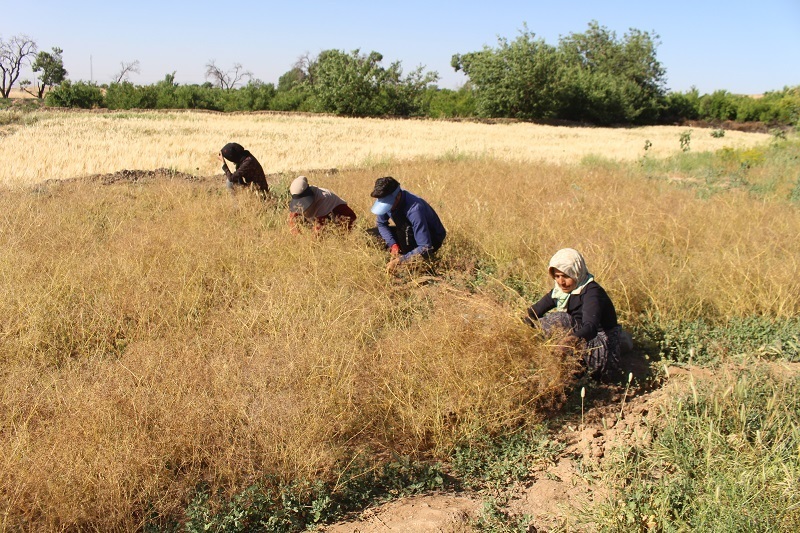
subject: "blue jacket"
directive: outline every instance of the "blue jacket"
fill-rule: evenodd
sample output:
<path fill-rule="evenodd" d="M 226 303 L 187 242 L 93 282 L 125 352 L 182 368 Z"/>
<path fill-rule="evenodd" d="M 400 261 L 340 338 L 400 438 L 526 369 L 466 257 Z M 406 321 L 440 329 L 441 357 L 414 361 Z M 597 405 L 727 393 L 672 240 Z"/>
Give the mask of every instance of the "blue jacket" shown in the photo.
<path fill-rule="evenodd" d="M 431 206 L 424 200 L 406 190 L 402 190 L 400 202 L 396 208 L 387 214 L 377 216 L 377 229 L 389 248 L 397 242 L 389 229 L 389 219 L 398 225 L 398 219 L 407 219 L 413 230 L 413 234 L 416 244 L 415 248 L 401 256 L 401 260 L 405 261 L 415 255 L 437 250 L 442 244 L 446 235 L 446 231 L 438 216 Z"/>

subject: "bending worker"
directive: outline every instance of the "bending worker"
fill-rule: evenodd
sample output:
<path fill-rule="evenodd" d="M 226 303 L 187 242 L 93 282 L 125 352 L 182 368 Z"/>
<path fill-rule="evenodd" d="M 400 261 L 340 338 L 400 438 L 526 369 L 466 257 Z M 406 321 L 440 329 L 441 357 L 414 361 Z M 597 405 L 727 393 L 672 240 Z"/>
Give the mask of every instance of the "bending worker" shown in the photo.
<path fill-rule="evenodd" d="M 222 161 L 222 169 L 226 177 L 226 186 L 233 192 L 235 187 L 249 187 L 254 189 L 264 196 L 269 192 L 269 188 L 263 168 L 255 157 L 238 143 L 228 143 L 221 150 L 217 157 Z M 235 171 L 231 172 L 227 164 L 226 160 L 231 161 L 235 166 Z"/>
<path fill-rule="evenodd" d="M 377 215 L 377 231 L 385 243 L 393 257 L 387 266 L 390 271 L 400 264 L 415 258 L 432 259 L 433 255 L 441 246 L 446 236 L 446 231 L 434 209 L 423 199 L 401 188 L 399 182 L 392 177 L 377 178 L 371 196 L 376 199 L 371 209 L 372 213 Z M 394 225 L 389 225 L 390 219 Z"/>
<path fill-rule="evenodd" d="M 327 189 L 309 185 L 306 176 L 299 176 L 290 184 L 290 192 L 292 197 L 289 207 L 289 223 L 293 233 L 298 232 L 297 219 L 301 217 L 311 224 L 316 232 L 329 223 L 333 223 L 349 230 L 351 230 L 356 219 L 356 215 L 343 199 Z"/>

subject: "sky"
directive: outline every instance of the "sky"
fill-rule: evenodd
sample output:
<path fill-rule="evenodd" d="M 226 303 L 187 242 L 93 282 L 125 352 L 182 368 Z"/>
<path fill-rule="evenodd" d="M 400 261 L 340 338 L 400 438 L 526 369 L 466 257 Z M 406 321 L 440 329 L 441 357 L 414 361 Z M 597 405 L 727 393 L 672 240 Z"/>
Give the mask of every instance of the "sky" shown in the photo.
<path fill-rule="evenodd" d="M 406 74 L 419 66 L 439 74 L 439 87 L 457 89 L 467 80 L 449 65 L 453 55 L 497 47 L 499 37 L 514 40 L 524 27 L 549 44 L 557 47 L 560 37 L 585 31 L 593 20 L 622 38 L 632 28 L 659 36 L 657 58 L 666 70 L 666 88 L 680 93 L 695 88 L 704 94 L 724 89 L 736 94 L 758 94 L 800 84 L 800 0 L 672 0 L 656 2 L 612 0 L 503 0 L 419 1 L 343 0 L 327 2 L 304 0 L 222 2 L 153 0 L 126 1 L 0 0 L 0 40 L 23 34 L 35 40 L 40 51 L 61 47 L 68 79 L 110 83 L 125 64 L 138 60 L 140 72 L 129 77 L 130 82 L 143 85 L 154 83 L 173 71 L 179 84 L 205 83 L 206 65 L 212 61 L 225 72 L 238 63 L 262 82 L 275 83 L 303 55 L 314 57 L 325 49 L 382 53 L 384 67 L 398 60 Z M 19 79 L 34 79 L 29 69 Z"/>

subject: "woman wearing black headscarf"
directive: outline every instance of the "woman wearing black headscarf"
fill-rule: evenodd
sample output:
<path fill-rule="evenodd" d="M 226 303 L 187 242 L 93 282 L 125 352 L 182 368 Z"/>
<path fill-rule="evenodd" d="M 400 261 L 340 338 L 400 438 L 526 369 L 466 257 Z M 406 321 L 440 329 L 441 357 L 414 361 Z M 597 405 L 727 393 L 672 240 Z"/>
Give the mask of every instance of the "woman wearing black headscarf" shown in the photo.
<path fill-rule="evenodd" d="M 250 152 L 246 150 L 238 143 L 228 143 L 222 149 L 218 155 L 219 159 L 223 162 L 222 169 L 226 175 L 228 188 L 232 189 L 236 186 L 248 186 L 258 191 L 262 194 L 266 194 L 269 190 L 265 175 L 262 166 Z M 231 161 L 235 166 L 235 171 L 231 173 L 225 160 Z"/>

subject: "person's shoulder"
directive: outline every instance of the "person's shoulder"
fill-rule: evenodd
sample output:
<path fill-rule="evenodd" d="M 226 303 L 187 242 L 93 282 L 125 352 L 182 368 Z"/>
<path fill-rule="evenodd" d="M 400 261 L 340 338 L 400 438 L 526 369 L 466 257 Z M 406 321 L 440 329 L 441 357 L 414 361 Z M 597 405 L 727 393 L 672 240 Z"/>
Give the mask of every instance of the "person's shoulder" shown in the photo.
<path fill-rule="evenodd" d="M 408 192 L 405 202 L 408 210 L 418 210 L 423 209 L 427 207 L 430 208 L 430 206 L 426 200 L 419 196 Z"/>
<path fill-rule="evenodd" d="M 605 290 L 597 281 L 593 280 L 586 285 L 583 290 L 581 294 L 600 297 L 607 296 L 607 294 Z"/>

